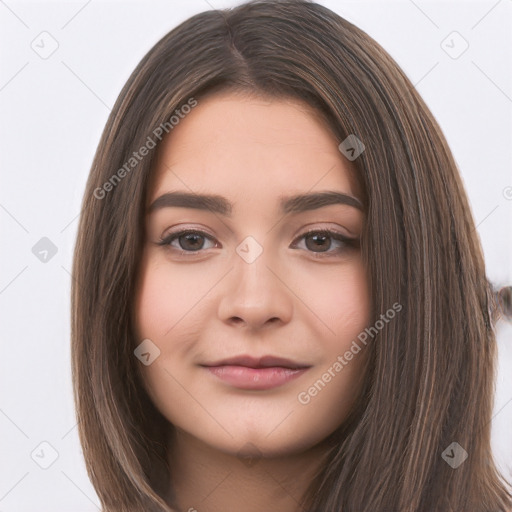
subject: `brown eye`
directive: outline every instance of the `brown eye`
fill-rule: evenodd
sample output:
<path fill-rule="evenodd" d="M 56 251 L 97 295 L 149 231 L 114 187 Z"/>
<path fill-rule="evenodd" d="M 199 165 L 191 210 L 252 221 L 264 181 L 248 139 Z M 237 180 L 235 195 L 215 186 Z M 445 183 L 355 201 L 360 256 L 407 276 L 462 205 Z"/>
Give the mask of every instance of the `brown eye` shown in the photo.
<path fill-rule="evenodd" d="M 297 248 L 303 248 L 312 253 L 322 255 L 324 252 L 326 256 L 339 254 L 350 248 L 357 247 L 358 239 L 350 238 L 331 230 L 312 230 L 305 233 L 296 239 L 299 241 L 305 240 L 304 248 L 297 244 Z"/>
<path fill-rule="evenodd" d="M 213 240 L 206 233 L 199 231 L 193 231 L 189 230 L 187 231 L 181 231 L 176 233 L 172 233 L 164 239 L 158 243 L 158 245 L 165 246 L 169 246 L 175 249 L 187 252 L 195 252 L 205 248 L 204 245 L 207 240 Z M 175 240 L 178 245 L 174 244 Z"/>
<path fill-rule="evenodd" d="M 179 244 L 181 249 L 188 250 L 192 250 L 192 251 L 201 249 L 204 244 L 204 237 L 197 233 L 189 233 L 182 235 L 177 238 Z"/>
<path fill-rule="evenodd" d="M 317 251 L 323 252 L 327 251 L 331 245 L 331 238 L 328 234 L 322 233 L 320 234 L 315 234 L 305 236 L 306 243 L 306 247 L 313 251 L 319 250 Z"/>

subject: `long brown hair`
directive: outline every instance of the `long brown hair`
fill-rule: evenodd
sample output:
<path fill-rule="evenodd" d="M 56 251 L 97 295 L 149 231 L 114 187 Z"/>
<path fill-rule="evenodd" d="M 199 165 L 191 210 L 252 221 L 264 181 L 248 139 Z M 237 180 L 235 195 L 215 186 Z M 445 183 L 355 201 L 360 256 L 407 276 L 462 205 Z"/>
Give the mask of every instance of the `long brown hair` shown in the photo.
<path fill-rule="evenodd" d="M 72 365 L 78 427 L 87 470 L 105 511 L 172 511 L 164 500 L 170 484 L 166 439 L 170 425 L 154 406 L 142 385 L 133 326 L 134 295 L 144 237 L 144 206 L 159 138 L 173 129 L 172 115 L 182 117 L 188 106 L 217 91 L 241 90 L 273 98 L 295 98 L 311 104 L 326 120 L 340 143 L 353 133 L 366 147 L 354 162 L 365 196 L 366 221 L 361 245 L 372 295 L 372 323 L 396 301 L 403 306 L 399 321 L 386 323 L 370 345 L 366 383 L 350 417 L 333 436 L 328 461 L 304 495 L 303 507 L 309 512 L 496 512 L 510 509 L 512 497 L 492 458 L 490 440 L 496 348 L 494 324 L 499 310 L 495 293 L 486 276 L 482 251 L 457 166 L 438 124 L 408 78 L 386 51 L 363 31 L 323 6 L 307 1 L 253 1 L 230 10 L 204 12 L 191 17 L 161 39 L 140 62 L 122 90 L 103 131 L 86 186 L 74 256 L 72 292 Z M 455 470 L 441 454 L 455 442 L 467 452 L 468 458 Z"/>

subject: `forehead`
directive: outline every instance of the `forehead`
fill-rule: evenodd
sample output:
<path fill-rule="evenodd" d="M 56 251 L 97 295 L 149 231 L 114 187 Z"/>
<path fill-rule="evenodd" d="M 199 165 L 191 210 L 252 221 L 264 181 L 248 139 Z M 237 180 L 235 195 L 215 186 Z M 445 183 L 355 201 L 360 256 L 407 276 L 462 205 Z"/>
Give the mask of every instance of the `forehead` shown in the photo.
<path fill-rule="evenodd" d="M 161 143 L 153 176 L 150 201 L 163 192 L 179 189 L 195 192 L 210 192 L 232 197 L 234 201 L 258 197 L 270 201 L 274 197 L 314 190 L 334 189 L 358 196 L 359 191 L 353 166 L 338 150 L 338 142 L 323 119 L 308 105 L 297 100 L 269 99 L 235 93 L 218 93 L 203 100 L 177 124 Z"/>

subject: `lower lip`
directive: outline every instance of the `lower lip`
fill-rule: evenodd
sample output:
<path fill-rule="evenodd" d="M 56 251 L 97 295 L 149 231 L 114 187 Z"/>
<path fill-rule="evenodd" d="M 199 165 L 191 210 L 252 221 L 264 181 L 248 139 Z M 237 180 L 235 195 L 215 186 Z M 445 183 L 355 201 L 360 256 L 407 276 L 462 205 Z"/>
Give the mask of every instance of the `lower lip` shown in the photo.
<path fill-rule="evenodd" d="M 306 372 L 308 368 L 293 369 L 278 367 L 258 368 L 258 369 L 232 365 L 223 365 L 225 366 L 205 367 L 212 373 L 221 380 L 233 386 L 241 389 L 256 390 L 265 390 L 277 387 L 297 378 Z"/>

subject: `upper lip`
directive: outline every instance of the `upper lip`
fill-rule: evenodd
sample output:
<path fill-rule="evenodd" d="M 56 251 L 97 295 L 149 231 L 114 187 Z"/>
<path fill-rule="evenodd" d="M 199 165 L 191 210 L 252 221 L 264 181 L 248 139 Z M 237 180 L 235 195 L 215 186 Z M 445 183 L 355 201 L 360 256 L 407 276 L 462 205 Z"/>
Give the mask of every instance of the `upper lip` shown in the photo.
<path fill-rule="evenodd" d="M 306 368 L 310 366 L 305 364 L 295 362 L 291 360 L 270 355 L 266 355 L 261 357 L 255 357 L 248 355 L 241 355 L 215 362 L 203 364 L 202 366 L 215 366 L 232 365 L 243 366 L 251 368 L 283 367 L 293 369 Z"/>

